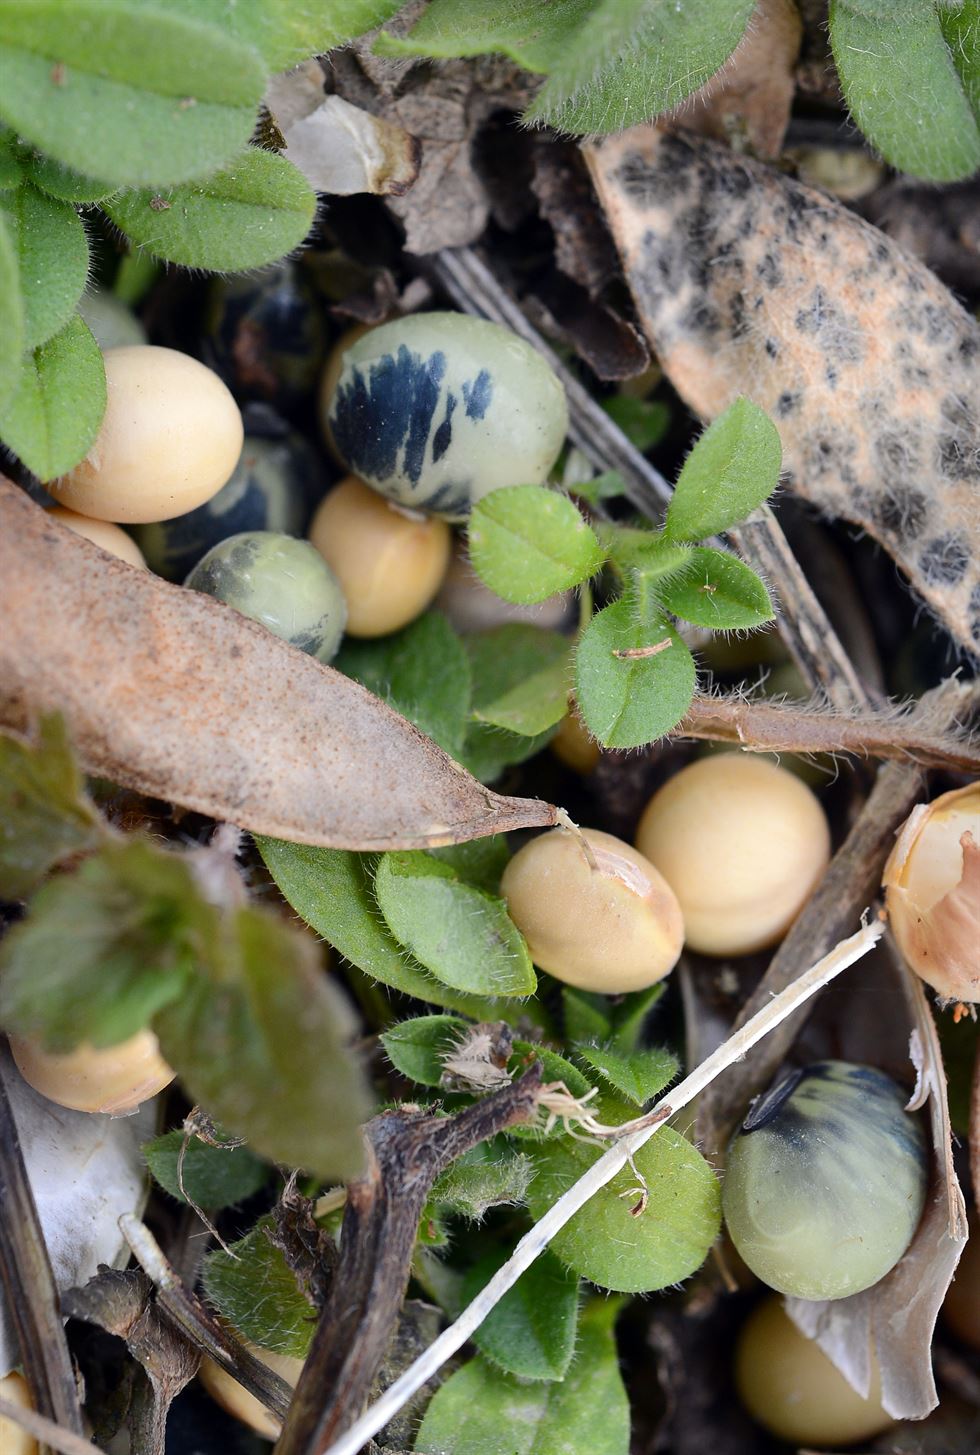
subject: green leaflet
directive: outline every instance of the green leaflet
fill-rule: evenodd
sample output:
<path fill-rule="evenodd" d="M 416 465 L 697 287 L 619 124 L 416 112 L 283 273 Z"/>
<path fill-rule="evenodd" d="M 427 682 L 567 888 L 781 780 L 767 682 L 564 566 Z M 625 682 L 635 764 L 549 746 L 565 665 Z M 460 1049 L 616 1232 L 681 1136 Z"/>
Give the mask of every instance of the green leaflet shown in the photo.
<path fill-rule="evenodd" d="M 264 1349 L 301 1358 L 306 1357 L 316 1324 L 316 1310 L 302 1292 L 282 1252 L 270 1241 L 271 1218 L 262 1218 L 247 1235 L 232 1246 L 230 1253 L 218 1248 L 206 1255 L 201 1273 L 206 1298 L 239 1334 Z"/>
<path fill-rule="evenodd" d="M 72 205 L 54 199 L 26 182 L 14 190 L 0 193 L 0 205 L 17 258 L 24 319 L 23 347 L 34 349 L 45 343 L 68 323 L 85 286 L 89 264 L 88 246 L 80 217 Z"/>
<path fill-rule="evenodd" d="M 17 385 L 0 408 L 0 440 L 44 482 L 68 471 L 84 457 L 95 438 L 105 410 L 106 386 L 102 354 L 89 329 L 77 314 L 48 341 L 22 358 Z"/>
<path fill-rule="evenodd" d="M 857 124 L 892 167 L 933 181 L 952 181 L 970 176 L 980 165 L 980 129 L 968 96 L 976 97 L 980 79 L 961 79 L 946 38 L 956 38 L 956 29 L 945 30 L 932 0 L 905 4 L 899 22 L 893 14 L 870 14 L 870 7 L 832 0 L 830 11 L 830 32 L 833 51 L 845 98 Z M 968 16 L 963 29 L 971 36 Z"/>
<path fill-rule="evenodd" d="M 85 790 L 84 781 L 70 749 L 63 720 L 56 715 L 42 719 L 34 741 L 0 732 L 0 899 L 21 900 L 39 886 L 50 870 L 64 859 L 98 845 L 108 832 Z"/>
<path fill-rule="evenodd" d="M 963 0 L 959 6 L 945 5 L 939 9 L 939 18 L 944 36 L 965 92 L 976 118 L 980 121 L 980 0 Z"/>
<path fill-rule="evenodd" d="M 271 1168 L 245 1146 L 227 1147 L 210 1145 L 194 1135 L 187 1135 L 180 1175 L 178 1171 L 181 1151 L 185 1143 L 185 1132 L 176 1128 L 144 1144 L 141 1150 L 152 1176 L 175 1200 L 186 1202 L 185 1192 L 197 1207 L 216 1210 L 240 1203 L 258 1191 L 268 1179 Z"/>
<path fill-rule="evenodd" d="M 381 1035 L 380 1039 L 391 1062 L 401 1074 L 418 1083 L 431 1088 L 440 1088 L 442 1084 L 443 1059 L 458 1043 L 468 1028 L 468 1023 L 459 1017 L 448 1015 L 428 1015 L 403 1020 Z"/>
<path fill-rule="evenodd" d="M 636 1106 L 641 1108 L 665 1089 L 678 1073 L 679 1064 L 674 1054 L 664 1049 L 654 1048 L 623 1052 L 613 1045 L 599 1045 L 590 1043 L 576 1045 L 576 1053 L 589 1067 L 598 1072 L 607 1083 Z"/>
<path fill-rule="evenodd" d="M 473 566 L 483 583 L 506 601 L 523 604 L 543 601 L 556 593 L 577 586 L 594 574 L 602 564 L 603 554 L 596 536 L 573 503 L 565 496 L 539 485 L 522 485 L 495 490 L 475 503 L 468 526 L 469 555 Z"/>
<path fill-rule="evenodd" d="M 0 114 L 15 130 L 57 161 L 115 184 L 138 186 L 175 184 L 219 169 L 248 142 L 264 87 L 266 70 L 253 49 L 215 26 L 190 21 L 158 5 L 126 0 L 39 0 L 0 0 Z"/>
<path fill-rule="evenodd" d="M 486 1360 L 478 1357 L 455 1372 L 433 1395 L 413 1446 L 418 1455 L 502 1455 L 501 1432 L 506 1432 L 507 1455 L 627 1455 L 630 1425 L 629 1404 L 619 1369 L 612 1324 L 616 1308 L 594 1303 L 581 1315 L 576 1358 L 563 1381 L 525 1383 L 496 1369 Z"/>
<path fill-rule="evenodd" d="M 525 941 L 511 920 L 503 902 L 458 879 L 450 865 L 421 851 L 403 851 L 382 855 L 375 879 L 375 895 L 390 931 L 426 969 L 451 988 L 486 996 L 525 996 L 534 992 L 536 980 Z"/>
<path fill-rule="evenodd" d="M 510 858 L 510 853 L 505 836 L 500 834 L 452 845 L 440 846 L 429 851 L 437 858 L 450 865 L 461 879 L 491 894 L 497 894 L 503 872 Z"/>
<path fill-rule="evenodd" d="M 400 8 L 401 0 L 169 0 L 168 8 L 209 23 L 253 46 L 273 71 L 288 69 L 307 57 L 324 53 L 386 21 Z"/>
<path fill-rule="evenodd" d="M 490 1143 L 481 1143 L 457 1159 L 437 1181 L 432 1190 L 429 1201 L 442 1213 L 464 1217 L 470 1221 L 480 1221 L 491 1207 L 520 1204 L 525 1201 L 528 1186 L 534 1170 L 531 1158 L 525 1154 L 511 1151 L 502 1137 Z"/>
<path fill-rule="evenodd" d="M 260 267 L 277 260 L 301 244 L 311 228 L 316 208 L 316 195 L 298 169 L 285 157 L 251 146 L 220 171 L 204 179 L 164 189 L 150 188 L 135 192 L 122 192 L 104 203 L 104 210 L 127 237 L 159 258 L 188 267 L 217 271 L 239 271 Z"/>
<path fill-rule="evenodd" d="M 561 634 L 528 624 L 512 623 L 488 631 L 469 635 L 464 643 L 474 669 L 473 712 L 478 721 L 528 737 L 533 737 L 556 725 L 567 712 L 570 677 L 570 644 Z"/>
<path fill-rule="evenodd" d="M 669 426 L 671 415 L 669 407 L 661 401 L 656 400 L 636 399 L 624 394 L 619 394 L 602 401 L 602 407 L 637 449 L 646 452 L 659 442 Z"/>
<path fill-rule="evenodd" d="M 506 1293 L 471 1338 L 481 1353 L 503 1372 L 531 1380 L 562 1380 L 567 1374 L 574 1352 L 578 1317 L 579 1281 L 547 1249 Z M 468 1270 L 462 1289 L 462 1303 L 468 1305 L 510 1255 L 510 1248 L 497 1248 Z"/>
<path fill-rule="evenodd" d="M 671 542 L 696 542 L 739 523 L 767 499 L 777 486 L 781 464 L 781 443 L 774 424 L 762 409 L 744 396 L 739 398 L 703 432 L 681 470 L 667 513 L 665 535 Z"/>
<path fill-rule="evenodd" d="M 766 587 L 753 570 L 734 555 L 709 547 L 695 547 L 689 551 L 682 565 L 667 578 L 653 587 L 660 602 L 668 611 L 688 622 L 714 630 L 723 631 L 758 627 L 774 618 L 773 605 Z"/>
<path fill-rule="evenodd" d="M 116 185 L 83 174 L 59 162 L 36 153 L 30 157 L 27 164 L 30 180 L 40 190 L 61 201 L 79 204 L 97 203 L 112 195 L 117 189 Z"/>

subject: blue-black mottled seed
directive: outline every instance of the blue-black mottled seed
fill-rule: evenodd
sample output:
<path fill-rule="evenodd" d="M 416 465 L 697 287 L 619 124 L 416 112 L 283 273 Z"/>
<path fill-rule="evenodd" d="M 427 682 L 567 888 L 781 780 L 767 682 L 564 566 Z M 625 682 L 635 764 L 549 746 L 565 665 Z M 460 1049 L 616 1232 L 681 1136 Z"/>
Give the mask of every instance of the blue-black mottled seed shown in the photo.
<path fill-rule="evenodd" d="M 510 331 L 492 323 L 453 313 L 426 313 L 404 318 L 372 330 L 345 350 L 338 382 L 327 404 L 329 432 L 342 458 L 355 474 L 397 502 L 454 520 L 465 520 L 474 502 L 494 489 L 510 485 L 543 482 L 557 457 L 567 430 L 567 408 L 562 386 L 541 356 Z"/>
<path fill-rule="evenodd" d="M 919 1118 L 904 1111 L 906 1096 L 889 1077 L 876 1068 L 839 1061 L 822 1061 L 788 1074 L 757 1101 L 729 1149 L 723 1194 L 724 1216 L 734 1244 L 747 1265 L 763 1281 L 783 1293 L 811 1299 L 842 1298 L 877 1283 L 903 1255 L 913 1236 L 924 1205 L 927 1176 L 925 1141 Z"/>

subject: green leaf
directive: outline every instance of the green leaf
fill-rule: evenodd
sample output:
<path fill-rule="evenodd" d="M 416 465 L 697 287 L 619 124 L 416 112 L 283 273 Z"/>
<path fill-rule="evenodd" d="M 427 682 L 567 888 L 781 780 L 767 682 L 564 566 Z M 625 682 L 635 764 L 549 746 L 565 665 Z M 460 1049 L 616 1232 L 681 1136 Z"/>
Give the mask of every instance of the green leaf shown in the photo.
<path fill-rule="evenodd" d="M 522 1275 L 473 1334 L 471 1340 L 488 1360 L 505 1373 L 531 1380 L 562 1380 L 567 1374 L 574 1353 L 578 1313 L 579 1280 L 546 1250 Z M 508 1258 L 512 1250 L 498 1247 L 469 1269 L 462 1288 L 463 1304 L 469 1304 Z"/>
<path fill-rule="evenodd" d="M 618 394 L 602 401 L 602 408 L 638 450 L 645 452 L 660 442 L 670 424 L 671 411 L 663 401 L 638 399 L 622 394 Z"/>
<path fill-rule="evenodd" d="M 444 1057 L 454 1048 L 468 1028 L 468 1023 L 458 1017 L 447 1015 L 430 1015 L 411 1018 L 398 1023 L 381 1035 L 380 1039 L 391 1062 L 401 1074 L 418 1083 L 433 1088 L 441 1088 Z"/>
<path fill-rule="evenodd" d="M 604 1041 L 611 1035 L 612 1025 L 608 999 L 602 995 L 568 987 L 562 987 L 562 996 L 564 1025 L 566 1040 L 571 1043 L 590 1041 Z"/>
<path fill-rule="evenodd" d="M 19 187 L 23 179 L 23 169 L 22 150 L 18 143 L 16 134 L 0 124 L 0 191 Z"/>
<path fill-rule="evenodd" d="M 581 1318 L 576 1358 L 563 1381 L 526 1383 L 501 1372 L 483 1358 L 474 1359 L 450 1376 L 430 1401 L 413 1447 L 417 1455 L 499 1455 L 556 1455 L 628 1455 L 630 1426 L 629 1403 L 620 1372 L 611 1324 L 604 1310 L 588 1310 Z"/>
<path fill-rule="evenodd" d="M 634 1157 L 635 1166 L 646 1182 L 650 1200 L 644 1213 L 634 1217 L 630 1211 L 636 1200 L 620 1195 L 638 1187 L 636 1176 L 628 1166 L 595 1194 L 550 1243 L 552 1251 L 572 1270 L 603 1288 L 629 1293 L 661 1289 L 684 1279 L 700 1267 L 721 1226 L 720 1186 L 714 1173 L 697 1150 L 669 1126 L 658 1132 Z M 605 1151 L 564 1138 L 541 1144 L 534 1153 L 538 1171 L 529 1190 L 529 1206 L 537 1221 Z M 596 1109 L 601 1120 L 613 1120 L 608 1103 Z"/>
<path fill-rule="evenodd" d="M 856 123 L 883 157 L 898 170 L 933 181 L 953 181 L 970 176 L 980 165 L 980 129 L 961 80 L 933 0 L 922 0 L 904 5 L 899 22 L 893 13 L 877 15 L 840 0 L 831 0 L 830 31 L 833 52 L 844 95 Z M 980 80 L 968 86 L 974 95 Z"/>
<path fill-rule="evenodd" d="M 37 1037 L 52 1051 L 69 1051 L 84 1040 L 103 1047 L 126 1040 L 148 1024 L 154 1014 L 188 989 L 193 964 L 211 930 L 209 907 L 200 903 L 188 865 L 179 858 L 137 838 L 108 842 L 71 874 L 62 875 L 43 885 L 32 901 L 28 917 L 12 928 L 0 946 L 0 1024 L 22 1036 Z"/>
<path fill-rule="evenodd" d="M 263 1349 L 300 1358 L 306 1358 L 316 1324 L 316 1310 L 301 1291 L 284 1255 L 270 1240 L 271 1218 L 262 1218 L 246 1236 L 231 1246 L 231 1251 L 216 1249 L 205 1256 L 202 1273 L 202 1282 L 207 1299 L 227 1322 L 242 1336 Z"/>
<path fill-rule="evenodd" d="M 626 494 L 626 483 L 619 471 L 609 470 L 584 481 L 569 484 L 568 488 L 574 496 L 594 506 L 607 500 L 621 498 Z"/>
<path fill-rule="evenodd" d="M 774 618 L 772 601 L 764 584 L 751 568 L 733 555 L 710 547 L 698 547 L 690 550 L 682 567 L 655 588 L 659 601 L 671 613 L 693 624 L 720 631 L 757 627 Z"/>
<path fill-rule="evenodd" d="M 569 641 L 560 634 L 527 624 L 512 623 L 491 630 L 467 636 L 464 644 L 469 654 L 474 676 L 473 711 L 477 720 L 526 737 L 536 736 L 557 724 L 567 713 L 570 684 Z"/>
<path fill-rule="evenodd" d="M 636 748 L 663 736 L 679 723 L 690 705 L 695 685 L 695 668 L 691 654 L 668 620 L 657 610 L 648 590 L 640 583 L 594 616 L 581 638 L 577 654 L 575 696 L 586 725 L 605 748 Z M 670 646 L 650 656 L 621 656 L 616 653 L 645 651 L 669 640 Z"/>
<path fill-rule="evenodd" d="M 613 1012 L 611 1033 L 609 1038 L 618 1051 L 628 1054 L 636 1050 L 649 1013 L 653 1006 L 658 1003 L 665 993 L 666 985 L 662 982 L 655 985 L 625 995 L 620 999 Z M 602 1037 L 590 1037 L 590 1039 L 605 1039 Z"/>
<path fill-rule="evenodd" d="M 72 855 L 97 846 L 108 832 L 85 790 L 84 780 L 72 754 L 63 720 L 55 715 L 43 718 L 34 741 L 0 732 L 0 899 L 21 900 L 34 890 L 56 864 Z"/>
<path fill-rule="evenodd" d="M 569 498 L 543 486 L 523 485 L 494 490 L 476 503 L 470 516 L 468 532 L 470 560 L 479 577 L 491 590 L 508 602 L 523 604 L 540 602 L 561 591 L 577 586 L 593 575 L 603 563 L 603 554 L 595 534 Z"/>
<path fill-rule="evenodd" d="M 322 54 L 386 21 L 400 8 L 402 0 L 169 0 L 168 7 L 195 19 L 205 20 L 255 47 L 273 71 L 286 70 L 307 57 Z"/>
<path fill-rule="evenodd" d="M 93 178 L 40 154 L 35 153 L 28 158 L 28 171 L 31 182 L 43 192 L 62 201 L 77 204 L 93 204 L 103 201 L 117 190 L 117 185 Z"/>
<path fill-rule="evenodd" d="M 258 835 L 255 842 L 276 884 L 297 914 L 346 958 L 369 976 L 392 988 L 433 1004 L 444 1005 L 480 1020 L 488 1009 L 484 1001 L 449 990 L 414 962 L 386 928 L 373 895 L 370 857 L 351 852 L 292 844 Z"/>
<path fill-rule="evenodd" d="M 487 996 L 525 996 L 533 993 L 536 981 L 526 943 L 509 916 L 503 902 L 458 879 L 451 866 L 421 851 L 404 851 L 382 855 L 375 879 L 375 893 L 385 921 L 393 934 L 427 970 L 450 987 Z"/>
<path fill-rule="evenodd" d="M 678 1073 L 679 1063 L 672 1053 L 664 1049 L 649 1049 L 621 1052 L 614 1045 L 578 1044 L 575 1049 L 580 1058 L 601 1075 L 612 1088 L 629 1099 L 635 1106 L 642 1107 L 665 1089 Z"/>
<path fill-rule="evenodd" d="M 944 36 L 968 100 L 976 118 L 980 121 L 980 0 L 964 0 L 956 9 L 953 4 L 942 5 L 939 11 L 939 18 Z"/>
<path fill-rule="evenodd" d="M 511 856 L 505 836 L 499 834 L 462 843 L 435 848 L 430 851 L 435 857 L 450 865 L 461 879 L 491 894 L 498 893 L 503 872 Z"/>
<path fill-rule="evenodd" d="M 430 1195 L 430 1202 L 446 1214 L 461 1216 L 470 1221 L 480 1221 L 492 1207 L 523 1204 L 534 1169 L 531 1158 L 525 1154 L 511 1151 L 502 1139 L 495 1139 L 491 1145 L 483 1142 L 458 1158 L 436 1182 Z"/>
<path fill-rule="evenodd" d="M 68 323 L 85 286 L 89 264 L 89 253 L 83 226 L 75 208 L 68 203 L 57 201 L 27 183 L 16 190 L 0 193 L 0 204 L 17 256 L 24 313 L 24 348 L 34 349 L 47 341 Z"/>
<path fill-rule="evenodd" d="M 468 729 L 460 762 L 474 777 L 487 784 L 495 782 L 506 768 L 522 763 L 542 750 L 551 741 L 556 729 L 552 728 L 534 737 L 530 738 L 475 721 Z"/>
<path fill-rule="evenodd" d="M 162 187 L 205 175 L 224 165 L 249 139 L 264 89 L 266 69 L 252 48 L 212 25 L 190 21 L 157 5 L 128 0 L 30 0 L 0 0 L 0 114 L 15 130 L 57 161 L 115 184 Z"/>
<path fill-rule="evenodd" d="M 317 949 L 309 936 L 273 915 L 246 907 L 223 917 L 221 940 L 204 963 L 208 974 L 196 977 L 177 999 L 156 1014 L 153 1023 L 165 1059 L 174 1067 L 193 1099 L 233 1134 L 242 1135 L 261 1156 L 332 1179 L 344 1180 L 358 1173 L 364 1163 L 360 1125 L 370 1114 L 371 1100 L 365 1075 L 349 1046 L 357 1025 L 347 1003 L 322 967 Z"/>
<path fill-rule="evenodd" d="M 152 188 L 119 194 L 104 204 L 104 210 L 126 236 L 155 256 L 184 266 L 215 271 L 238 271 L 261 267 L 284 256 L 302 243 L 311 228 L 316 210 L 316 195 L 298 169 L 284 157 L 250 146 L 222 170 L 202 180 L 164 189 Z"/>
<path fill-rule="evenodd" d="M 781 464 L 781 443 L 775 426 L 762 409 L 744 396 L 739 398 L 701 434 L 681 471 L 667 512 L 665 535 L 672 542 L 697 541 L 740 522 L 767 499 L 777 485 Z"/>
<path fill-rule="evenodd" d="M 346 640 L 333 665 L 362 684 L 404 716 L 458 760 L 462 752 L 470 704 L 470 670 L 464 647 L 444 616 L 431 611 L 400 632 L 376 641 Z"/>
<path fill-rule="evenodd" d="M 541 1060 L 543 1071 L 544 1084 L 562 1082 L 574 1098 L 586 1097 L 592 1088 L 580 1069 L 549 1046 L 536 1042 L 529 1042 L 518 1039 L 513 1042 L 513 1050 L 508 1066 L 511 1077 L 516 1080 L 535 1060 Z M 543 1123 L 514 1125 L 508 1129 L 508 1136 L 531 1142 L 540 1142 L 563 1135 L 564 1129 L 559 1121 L 546 1133 Z"/>
<path fill-rule="evenodd" d="M 184 1204 L 188 1199 L 181 1190 L 181 1175 L 185 1192 L 198 1207 L 216 1211 L 243 1202 L 265 1185 L 271 1169 L 245 1146 L 229 1147 L 214 1146 L 193 1135 L 187 1135 L 181 1174 L 177 1170 L 186 1135 L 182 1129 L 175 1129 L 143 1144 L 142 1153 L 152 1176 L 165 1191 Z"/>
<path fill-rule="evenodd" d="M 42 481 L 50 480 L 68 471 L 83 458 L 96 437 L 105 409 L 106 389 L 103 357 L 91 332 L 76 314 L 61 331 L 23 359 L 16 388 L 0 409 L 0 439 Z"/>

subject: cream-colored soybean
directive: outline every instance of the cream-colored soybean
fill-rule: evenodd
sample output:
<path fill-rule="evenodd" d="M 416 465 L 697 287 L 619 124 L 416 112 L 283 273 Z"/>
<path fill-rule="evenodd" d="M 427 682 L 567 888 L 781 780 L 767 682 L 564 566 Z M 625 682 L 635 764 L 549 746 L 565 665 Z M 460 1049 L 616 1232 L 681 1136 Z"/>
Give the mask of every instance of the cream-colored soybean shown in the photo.
<path fill-rule="evenodd" d="M 0 1452 L 4 1455 L 37 1455 L 39 1447 L 34 1437 L 13 1421 L 0 1416 Z M 26 1380 L 19 1372 L 13 1371 L 0 1379 L 0 1398 L 25 1410 L 31 1410 L 35 1408 Z"/>
<path fill-rule="evenodd" d="M 59 505 L 48 512 L 49 518 L 56 520 L 78 534 L 89 540 L 102 549 L 134 566 L 146 569 L 146 562 L 136 542 L 118 526 L 109 522 L 82 515 Z"/>
<path fill-rule="evenodd" d="M 354 637 L 377 637 L 396 631 L 416 618 L 434 599 L 448 567 L 452 535 L 446 523 L 438 518 L 412 519 L 390 502 L 355 477 L 349 476 L 330 492 L 317 510 L 310 528 L 309 539 L 325 559 L 340 582 L 348 607 L 347 632 Z"/>
<path fill-rule="evenodd" d="M 111 1047 L 98 1049 L 84 1043 L 71 1052 L 59 1054 L 49 1052 L 33 1041 L 10 1036 L 10 1048 L 21 1075 L 38 1092 L 53 1102 L 73 1110 L 114 1115 L 126 1115 L 170 1084 L 175 1074 L 160 1054 L 156 1035 L 144 1029 L 128 1040 Z"/>
<path fill-rule="evenodd" d="M 825 814 L 814 794 L 794 775 L 771 763 L 742 753 L 724 753 L 692 763 L 670 778 L 651 799 L 639 823 L 636 846 L 657 868 L 677 896 L 685 920 L 687 946 L 702 953 L 717 956 L 746 954 L 770 946 L 782 938 L 809 898 L 830 859 L 830 836 Z"/>
<path fill-rule="evenodd" d="M 587 776 L 595 769 L 601 756 L 601 750 L 596 740 L 591 736 L 572 705 L 569 712 L 561 721 L 556 732 L 549 745 L 552 752 L 560 761 L 582 776 Z"/>
<path fill-rule="evenodd" d="M 815 1342 L 803 1336 L 784 1310 L 780 1298 L 772 1297 L 755 1309 L 740 1332 L 735 1354 L 735 1382 L 740 1399 L 754 1419 L 773 1434 L 792 1445 L 821 1448 L 844 1446 L 873 1438 L 894 1423 L 881 1407 L 880 1373 L 874 1363 L 869 1398 L 863 1399 L 848 1383 Z"/>
<path fill-rule="evenodd" d="M 662 979 L 677 963 L 685 931 L 676 897 L 652 864 L 629 845 L 611 835 L 593 829 L 583 830 L 596 864 L 591 865 L 578 834 L 560 827 L 532 840 L 514 855 L 503 875 L 501 890 L 512 918 L 527 939 L 533 962 L 565 983 L 590 991 L 618 993 L 644 988 Z"/>
<path fill-rule="evenodd" d="M 158 522 L 189 512 L 210 499 L 228 481 L 241 455 L 244 433 L 241 415 L 231 393 L 216 373 L 189 356 L 170 349 L 151 346 L 127 346 L 106 351 L 107 408 L 99 433 L 86 458 L 66 475 L 46 487 L 59 502 L 84 515 L 125 524 Z"/>
<path fill-rule="evenodd" d="M 209 1356 L 205 1355 L 201 1363 L 199 1374 L 202 1383 L 209 1394 L 226 1412 L 241 1421 L 259 1434 L 270 1440 L 277 1439 L 281 1431 L 281 1424 L 277 1417 Z M 298 1382 L 304 1361 L 296 1357 L 267 1351 L 243 1339 L 245 1345 L 253 1355 L 294 1388 Z"/>

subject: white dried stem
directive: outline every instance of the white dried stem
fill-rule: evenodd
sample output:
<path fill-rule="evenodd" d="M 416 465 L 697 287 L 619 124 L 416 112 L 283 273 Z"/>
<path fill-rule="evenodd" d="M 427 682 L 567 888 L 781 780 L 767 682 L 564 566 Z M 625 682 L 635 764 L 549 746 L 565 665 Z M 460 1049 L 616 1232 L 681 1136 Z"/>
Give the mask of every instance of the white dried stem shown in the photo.
<path fill-rule="evenodd" d="M 762 1009 L 699 1066 L 645 1116 L 618 1140 L 552 1207 L 517 1244 L 514 1253 L 464 1311 L 385 1392 L 323 1455 L 355 1455 L 461 1347 L 495 1306 L 571 1218 L 634 1157 L 636 1153 L 666 1122 L 667 1118 L 694 1100 L 717 1076 L 746 1053 L 823 986 L 870 951 L 883 934 L 883 925 L 876 920 L 839 944 Z"/>

